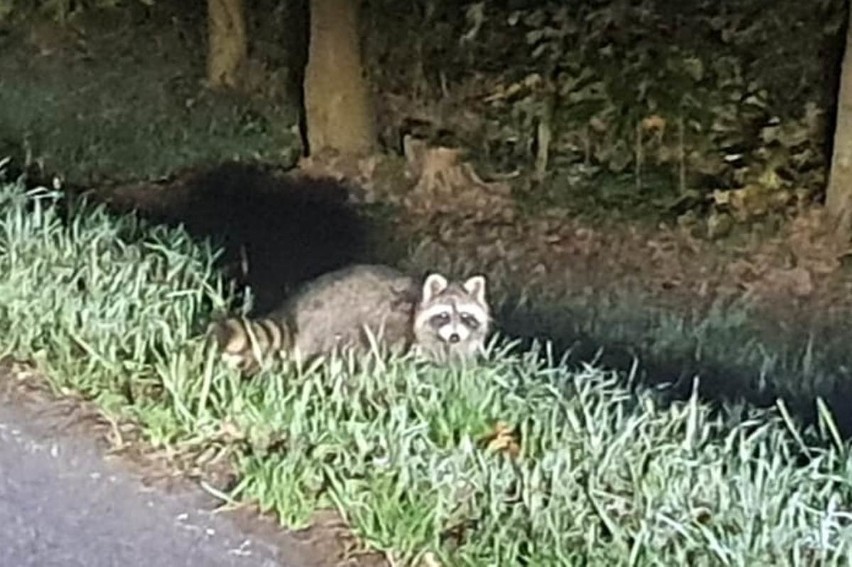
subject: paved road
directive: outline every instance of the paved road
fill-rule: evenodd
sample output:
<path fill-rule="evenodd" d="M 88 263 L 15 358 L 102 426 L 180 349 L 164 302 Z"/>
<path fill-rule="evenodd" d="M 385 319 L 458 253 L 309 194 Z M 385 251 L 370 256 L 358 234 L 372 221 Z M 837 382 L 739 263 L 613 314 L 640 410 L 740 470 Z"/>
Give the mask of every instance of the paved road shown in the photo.
<path fill-rule="evenodd" d="M 294 567 L 302 563 L 298 558 L 279 558 L 280 548 L 246 535 L 222 515 L 212 515 L 201 502 L 205 500 L 200 493 L 173 493 L 147 488 L 128 471 L 103 458 L 94 442 L 71 436 L 47 436 L 29 416 L 19 409 L 0 403 L 0 567 L 94 567 L 121 566 L 168 567 L 175 566 Z"/>

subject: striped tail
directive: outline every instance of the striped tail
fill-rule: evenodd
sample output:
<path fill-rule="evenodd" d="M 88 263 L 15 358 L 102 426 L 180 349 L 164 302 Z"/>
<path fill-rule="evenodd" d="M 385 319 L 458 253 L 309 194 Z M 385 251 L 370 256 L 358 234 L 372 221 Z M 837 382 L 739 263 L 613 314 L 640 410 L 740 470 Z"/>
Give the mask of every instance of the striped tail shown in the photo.
<path fill-rule="evenodd" d="M 208 328 L 208 335 L 214 339 L 221 353 L 222 361 L 245 372 L 254 372 L 267 360 L 272 356 L 284 352 L 292 346 L 292 334 L 289 328 L 281 322 L 271 319 L 263 319 L 251 320 L 244 318 L 231 318 L 211 323 Z"/>

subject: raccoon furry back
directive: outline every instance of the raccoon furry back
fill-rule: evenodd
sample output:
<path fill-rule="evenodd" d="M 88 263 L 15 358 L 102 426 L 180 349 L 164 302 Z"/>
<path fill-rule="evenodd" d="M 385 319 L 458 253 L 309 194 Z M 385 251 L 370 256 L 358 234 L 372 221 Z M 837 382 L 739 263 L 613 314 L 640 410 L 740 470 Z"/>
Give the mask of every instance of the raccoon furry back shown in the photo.
<path fill-rule="evenodd" d="M 215 340 L 225 361 L 247 371 L 256 370 L 262 362 L 272 355 L 303 360 L 347 350 L 363 353 L 371 349 L 374 341 L 383 350 L 399 353 L 412 350 L 430 360 L 441 364 L 474 358 L 484 350 L 484 344 L 491 327 L 491 312 L 486 297 L 485 276 L 475 275 L 462 282 L 450 282 L 442 274 L 432 273 L 422 282 L 387 266 L 360 264 L 333 271 L 305 284 L 293 297 L 267 316 L 259 319 L 232 318 L 212 323 L 207 331 Z"/>

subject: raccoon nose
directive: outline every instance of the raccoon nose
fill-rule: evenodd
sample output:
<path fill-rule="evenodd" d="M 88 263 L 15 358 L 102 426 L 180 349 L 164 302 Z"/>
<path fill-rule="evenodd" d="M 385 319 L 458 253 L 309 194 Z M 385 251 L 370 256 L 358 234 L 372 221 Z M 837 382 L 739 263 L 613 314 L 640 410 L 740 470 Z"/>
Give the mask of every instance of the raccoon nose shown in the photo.
<path fill-rule="evenodd" d="M 460 341 L 460 337 L 458 333 L 454 333 L 449 336 L 449 342 L 452 343 L 457 343 Z"/>

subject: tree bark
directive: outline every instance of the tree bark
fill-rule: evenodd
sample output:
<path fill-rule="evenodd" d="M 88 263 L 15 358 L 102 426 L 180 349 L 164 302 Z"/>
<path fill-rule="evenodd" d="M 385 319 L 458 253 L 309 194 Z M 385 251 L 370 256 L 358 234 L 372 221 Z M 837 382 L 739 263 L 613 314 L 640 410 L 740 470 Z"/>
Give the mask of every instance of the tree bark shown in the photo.
<path fill-rule="evenodd" d="M 326 148 L 349 154 L 365 154 L 375 149 L 376 131 L 374 112 L 371 103 L 368 84 L 363 69 L 358 29 L 359 0 L 310 0 L 310 42 L 304 84 L 304 99 L 308 149 L 311 154 Z"/>
<path fill-rule="evenodd" d="M 826 210 L 834 223 L 839 236 L 847 238 L 852 234 L 852 9 L 849 8 L 849 24 L 847 28 L 845 50 L 842 61 L 840 83 L 837 101 L 837 109 L 830 174 L 826 197 Z"/>
<path fill-rule="evenodd" d="M 239 84 L 239 73 L 247 57 L 247 42 L 243 0 L 208 0 L 208 32 L 207 77 L 209 85 L 214 88 L 236 88 Z"/>

